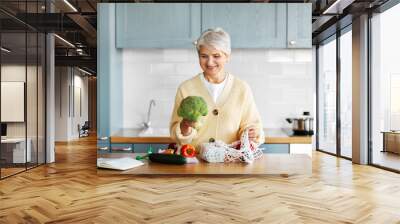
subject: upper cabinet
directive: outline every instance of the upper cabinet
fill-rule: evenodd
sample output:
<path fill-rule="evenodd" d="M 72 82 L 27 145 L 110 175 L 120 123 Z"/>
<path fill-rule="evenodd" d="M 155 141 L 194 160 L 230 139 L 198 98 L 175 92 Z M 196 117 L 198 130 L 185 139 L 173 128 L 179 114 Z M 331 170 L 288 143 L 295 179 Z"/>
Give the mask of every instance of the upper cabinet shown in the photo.
<path fill-rule="evenodd" d="M 229 33 L 232 39 L 232 48 L 311 48 L 312 37 L 311 28 L 311 3 L 196 3 L 117 3 L 116 8 L 116 48 L 193 48 L 193 42 L 200 36 L 201 32 L 209 28 L 221 27 Z"/>
<path fill-rule="evenodd" d="M 227 3 L 223 4 L 219 3 L 204 3 L 202 6 L 202 31 L 211 28 L 220 27 L 227 31 L 230 35 L 232 48 L 286 48 L 286 25 L 287 21 L 286 8 L 286 4 L 272 3 L 267 4 L 259 3 Z"/>
<path fill-rule="evenodd" d="M 311 20 L 312 18 L 311 3 L 288 3 L 287 9 L 288 15 L 288 20 L 287 31 L 288 29 L 287 38 L 287 48 L 312 48 L 312 25 Z"/>
<path fill-rule="evenodd" d="M 116 44 L 117 48 L 188 48 L 193 47 L 193 42 L 200 34 L 201 29 L 200 24 L 200 10 L 201 6 L 200 3 L 171 3 L 165 4 L 143 3 L 118 3 L 116 9 Z"/>

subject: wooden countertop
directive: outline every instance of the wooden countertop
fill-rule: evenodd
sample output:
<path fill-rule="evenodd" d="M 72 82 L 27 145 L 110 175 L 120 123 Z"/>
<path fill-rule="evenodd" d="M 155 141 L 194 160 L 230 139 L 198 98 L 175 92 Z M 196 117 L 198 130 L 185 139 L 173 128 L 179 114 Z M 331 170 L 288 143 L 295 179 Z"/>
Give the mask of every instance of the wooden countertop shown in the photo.
<path fill-rule="evenodd" d="M 158 136 L 139 136 L 140 129 L 123 129 L 113 134 L 110 139 L 111 143 L 123 143 L 127 144 L 142 143 L 153 143 L 168 144 L 174 142 L 171 137 L 167 134 L 165 130 Z M 292 136 L 290 132 L 291 131 L 279 129 L 264 129 L 265 135 L 265 143 L 270 144 L 312 144 L 312 136 Z"/>
<path fill-rule="evenodd" d="M 381 131 L 381 133 L 397 134 L 400 134 L 400 131 L 398 130 L 391 130 L 389 131 Z"/>
<path fill-rule="evenodd" d="M 150 161 L 145 160 L 145 165 L 124 171 L 104 169 L 98 169 L 96 174 L 101 175 L 128 174 L 129 175 L 284 175 L 307 174 L 312 174 L 312 162 L 309 156 L 302 154 L 264 154 L 263 157 L 255 161 L 251 164 L 239 163 L 209 163 L 199 159 L 200 163 L 196 164 L 174 165 L 149 162 Z M 143 153 L 109 153 L 107 154 L 98 154 L 98 158 L 114 158 L 129 157 L 136 158 L 137 155 L 143 155 Z"/>
<path fill-rule="evenodd" d="M 265 143 L 270 144 L 312 144 L 312 136 L 294 136 L 291 130 L 275 129 L 264 129 L 265 137 Z"/>

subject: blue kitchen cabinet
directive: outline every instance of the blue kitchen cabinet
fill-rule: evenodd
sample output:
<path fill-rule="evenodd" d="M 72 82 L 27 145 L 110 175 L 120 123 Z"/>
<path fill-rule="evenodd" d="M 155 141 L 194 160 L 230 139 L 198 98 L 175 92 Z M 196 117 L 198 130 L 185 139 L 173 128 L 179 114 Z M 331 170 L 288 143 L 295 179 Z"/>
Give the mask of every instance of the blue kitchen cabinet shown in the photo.
<path fill-rule="evenodd" d="M 152 149 L 153 154 L 154 153 L 158 152 L 159 149 L 166 149 L 168 145 L 169 144 L 160 144 L 148 143 L 140 144 L 138 143 L 133 145 L 133 151 L 136 153 L 147 153 L 148 150 L 151 145 Z"/>
<path fill-rule="evenodd" d="M 193 43 L 199 36 L 201 32 L 209 28 L 221 27 L 231 35 L 232 41 L 232 48 L 311 48 L 312 39 L 311 24 L 311 3 L 196 3 L 171 3 L 167 4 L 153 3 L 118 3 L 115 10 L 116 18 L 116 48 L 193 48 Z"/>
<path fill-rule="evenodd" d="M 263 153 L 290 153 L 289 146 L 289 144 L 263 144 L 259 147 L 263 149 Z"/>
<path fill-rule="evenodd" d="M 116 14 L 115 16 L 116 9 L 115 4 L 109 3 L 104 3 L 102 4 L 98 4 L 97 39 L 97 46 L 100 46 L 97 50 L 97 102 L 97 135 L 101 138 L 107 139 L 113 133 L 119 130 L 123 127 L 123 98 L 124 92 L 123 90 L 122 51 L 116 48 L 115 34 L 116 32 Z M 99 141 L 99 148 L 110 147 L 103 141 Z"/>
<path fill-rule="evenodd" d="M 97 152 L 101 154 L 102 153 L 107 153 L 111 152 L 111 145 L 110 141 L 108 137 L 99 137 L 97 140 Z"/>
<path fill-rule="evenodd" d="M 166 149 L 168 145 L 169 144 L 164 144 L 144 143 L 129 144 L 123 143 L 107 143 L 109 144 L 103 146 L 102 148 L 98 148 L 98 153 L 133 153 L 131 152 L 138 153 L 147 153 L 149 148 L 151 147 L 153 153 L 158 152 L 158 149 Z"/>
<path fill-rule="evenodd" d="M 288 9 L 287 40 L 288 41 L 287 46 L 289 48 L 312 48 L 312 13 L 311 9 L 312 5 L 311 3 L 288 3 L 287 5 Z"/>
<path fill-rule="evenodd" d="M 201 16 L 200 12 L 201 8 L 200 3 L 170 3 L 166 4 L 146 3 L 118 3 L 116 9 L 116 42 L 117 48 L 193 48 L 193 43 L 200 34 L 200 20 Z"/>
<path fill-rule="evenodd" d="M 269 3 L 267 4 L 261 3 L 202 3 L 202 16 L 201 27 L 203 31 L 210 28 L 220 27 L 227 31 L 230 35 L 232 48 L 286 48 L 287 34 L 286 28 L 287 22 L 286 8 L 288 4 L 280 3 Z M 309 22 L 311 25 L 311 18 Z"/>
<path fill-rule="evenodd" d="M 132 152 L 133 144 L 123 144 L 113 143 L 111 146 L 111 152 L 116 152 L 127 153 Z"/>
<path fill-rule="evenodd" d="M 133 152 L 138 153 L 147 153 L 147 152 L 149 148 L 150 144 L 134 144 L 133 147 Z"/>

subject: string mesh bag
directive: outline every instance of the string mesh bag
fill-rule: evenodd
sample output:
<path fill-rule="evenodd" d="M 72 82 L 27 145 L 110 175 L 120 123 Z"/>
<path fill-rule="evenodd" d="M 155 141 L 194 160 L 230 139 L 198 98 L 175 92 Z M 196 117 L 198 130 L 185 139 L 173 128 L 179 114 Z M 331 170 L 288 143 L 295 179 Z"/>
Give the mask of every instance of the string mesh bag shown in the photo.
<path fill-rule="evenodd" d="M 212 143 L 205 143 L 201 144 L 200 151 L 200 157 L 206 161 L 211 163 L 224 162 L 228 163 L 233 162 L 238 162 L 251 163 L 255 160 L 260 158 L 263 154 L 261 149 L 254 143 L 249 140 L 248 135 L 248 130 L 246 129 L 241 136 L 241 140 L 229 144 L 229 145 L 221 141 L 217 141 Z"/>

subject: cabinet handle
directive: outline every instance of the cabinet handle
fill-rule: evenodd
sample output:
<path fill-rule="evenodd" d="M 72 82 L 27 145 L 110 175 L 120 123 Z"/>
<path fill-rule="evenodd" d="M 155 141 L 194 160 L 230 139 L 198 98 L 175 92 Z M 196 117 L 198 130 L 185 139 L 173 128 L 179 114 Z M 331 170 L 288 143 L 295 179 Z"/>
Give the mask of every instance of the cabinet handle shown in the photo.
<path fill-rule="evenodd" d="M 100 147 L 99 150 L 106 151 L 110 150 L 109 149 L 108 147 Z"/>
<path fill-rule="evenodd" d="M 108 140 L 108 137 L 101 137 L 99 138 L 97 139 L 99 140 Z"/>
<path fill-rule="evenodd" d="M 292 40 L 290 41 L 289 42 L 290 45 L 295 45 L 296 43 L 296 41 Z"/>

